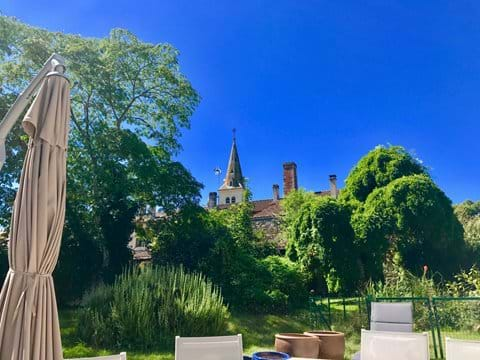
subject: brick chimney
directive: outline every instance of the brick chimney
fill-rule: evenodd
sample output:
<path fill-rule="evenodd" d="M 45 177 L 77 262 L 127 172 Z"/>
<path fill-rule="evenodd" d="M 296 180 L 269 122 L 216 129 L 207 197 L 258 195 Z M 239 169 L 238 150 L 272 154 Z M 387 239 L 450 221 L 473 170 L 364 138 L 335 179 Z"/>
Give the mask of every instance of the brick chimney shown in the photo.
<path fill-rule="evenodd" d="M 337 180 L 337 176 L 334 174 L 330 175 L 329 174 L 330 192 L 331 197 L 332 197 L 336 199 L 338 196 Z"/>
<path fill-rule="evenodd" d="M 272 187 L 273 191 L 273 201 L 275 202 L 279 201 L 280 197 L 279 190 L 279 186 L 278 184 L 274 184 Z"/>
<path fill-rule="evenodd" d="M 289 192 L 293 190 L 297 190 L 298 188 L 297 173 L 297 168 L 296 163 L 292 162 L 288 162 L 283 164 L 283 186 L 284 196 L 288 195 Z"/>
<path fill-rule="evenodd" d="M 209 194 L 209 198 L 207 206 L 209 208 L 215 208 L 217 205 L 217 193 L 215 192 L 210 192 Z"/>

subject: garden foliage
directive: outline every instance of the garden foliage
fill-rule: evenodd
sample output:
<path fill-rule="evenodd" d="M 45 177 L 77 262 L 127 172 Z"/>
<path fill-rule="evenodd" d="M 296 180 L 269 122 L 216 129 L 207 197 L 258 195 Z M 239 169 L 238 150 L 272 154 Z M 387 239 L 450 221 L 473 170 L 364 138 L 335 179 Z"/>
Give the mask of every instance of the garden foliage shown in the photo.
<path fill-rule="evenodd" d="M 171 212 L 187 204 L 198 203 L 201 186 L 182 165 L 173 159 L 181 149 L 179 141 L 182 130 L 190 127 L 190 117 L 199 102 L 199 96 L 180 70 L 177 50 L 169 44 L 152 44 L 143 42 L 127 30 L 115 29 L 105 38 L 91 38 L 52 32 L 28 26 L 14 19 L 0 15 L 0 118 L 52 53 L 57 52 L 66 59 L 67 73 L 71 83 L 71 126 L 67 164 L 67 201 L 66 224 L 58 266 L 54 274 L 60 302 L 72 301 L 96 281 L 112 282 L 132 257 L 126 245 L 134 228 L 135 215 L 147 205 L 161 206 L 164 211 Z M 7 161 L 0 175 L 0 225 L 8 228 L 12 204 L 26 147 L 26 138 L 19 123 L 7 139 Z"/>
<path fill-rule="evenodd" d="M 311 289 L 322 292 L 339 293 L 351 293 L 358 287 L 360 278 L 360 271 L 354 233 L 350 223 L 350 209 L 331 197 L 319 197 L 300 190 L 287 197 L 284 209 L 284 219 L 288 237 L 287 254 L 292 261 L 297 261 L 309 276 Z"/>
<path fill-rule="evenodd" d="M 412 272 L 417 274 L 421 273 L 422 266 L 426 264 L 433 270 L 449 276 L 461 268 L 464 249 L 463 229 L 453 212 L 451 201 L 426 175 L 403 176 L 391 182 L 386 186 L 376 189 L 370 194 L 360 210 L 356 212 L 352 219 L 352 223 L 364 252 L 364 263 L 372 276 L 381 273 L 387 251 L 393 246 L 400 253 L 403 266 Z"/>
<path fill-rule="evenodd" d="M 480 201 L 475 202 L 468 200 L 464 202 L 455 206 L 455 213 L 463 226 L 465 234 L 465 240 L 468 246 L 471 253 L 470 258 L 466 261 L 470 260 L 470 263 L 477 263 L 480 259 Z"/>
<path fill-rule="evenodd" d="M 408 270 L 416 274 L 421 273 L 422 265 L 426 264 L 433 270 L 449 276 L 462 267 L 465 248 L 462 227 L 454 214 L 451 201 L 433 182 L 426 169 L 419 160 L 414 158 L 402 148 L 397 146 L 377 147 L 362 158 L 350 173 L 346 181 L 346 186 L 340 194 L 340 201 L 352 209 L 351 223 L 354 230 L 366 279 L 383 279 L 383 266 L 389 251 L 393 248 L 401 254 L 402 265 Z"/>
<path fill-rule="evenodd" d="M 206 275 L 217 285 L 221 287 L 223 295 L 230 306 L 238 310 L 253 312 L 281 312 L 300 305 L 299 299 L 306 299 L 306 288 L 303 282 L 303 276 L 298 268 L 289 262 L 277 261 L 273 258 L 261 260 L 275 252 L 274 247 L 252 228 L 251 218 L 252 204 L 244 202 L 232 206 L 224 210 L 206 210 L 197 206 L 185 207 L 170 217 L 150 221 L 137 232 L 145 242 L 152 245 L 154 263 L 162 265 L 180 264 L 190 270 L 199 271 Z M 290 291 L 289 287 L 302 290 L 294 292 Z M 281 273 L 287 277 L 282 281 Z"/>
<path fill-rule="evenodd" d="M 99 285 L 84 296 L 81 311 L 79 333 L 82 340 L 91 345 L 127 349 L 163 348 L 172 345 L 176 335 L 185 336 L 207 336 L 225 334 L 229 312 L 223 301 L 220 289 L 204 276 L 198 273 L 189 273 L 181 268 L 169 267 L 155 267 L 147 266 L 142 269 L 132 268 L 123 272 L 112 285 Z"/>

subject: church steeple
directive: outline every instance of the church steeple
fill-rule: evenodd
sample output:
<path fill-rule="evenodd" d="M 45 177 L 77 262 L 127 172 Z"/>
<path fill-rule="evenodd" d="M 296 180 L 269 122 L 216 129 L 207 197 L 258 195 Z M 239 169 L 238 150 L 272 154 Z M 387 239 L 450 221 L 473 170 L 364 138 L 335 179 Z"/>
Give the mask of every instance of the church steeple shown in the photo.
<path fill-rule="evenodd" d="M 223 184 L 220 189 L 229 188 L 233 187 L 238 189 L 238 187 L 243 188 L 244 184 L 244 181 L 241 168 L 236 141 L 236 131 L 237 130 L 233 129 L 233 137 L 229 160 L 226 175 Z"/>
<path fill-rule="evenodd" d="M 229 160 L 226 173 L 225 178 L 223 183 L 219 189 L 219 204 L 231 204 L 241 202 L 243 199 L 244 184 L 244 180 L 241 168 L 238 152 L 236 141 L 236 131 L 237 130 L 233 129 L 233 136 L 232 143 Z"/>

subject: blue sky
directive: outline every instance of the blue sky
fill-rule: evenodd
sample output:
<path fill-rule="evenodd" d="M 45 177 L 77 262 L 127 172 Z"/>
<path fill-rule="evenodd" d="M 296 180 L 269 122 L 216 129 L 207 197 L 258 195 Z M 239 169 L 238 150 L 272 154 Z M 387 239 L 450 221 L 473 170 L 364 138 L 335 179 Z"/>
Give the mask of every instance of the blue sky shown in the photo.
<path fill-rule="evenodd" d="M 266 0 L 220 1 L 181 0 L 169 1 L 101 1 L 81 0 L 65 2 L 5 0 L 0 5 L 1 12 L 18 18 L 27 23 L 53 30 L 103 38 L 114 27 L 128 28 L 147 42 L 170 42 L 181 51 L 181 68 L 203 99 L 193 118 L 191 130 L 185 131 L 182 141 L 184 149 L 179 158 L 198 180 L 205 184 L 204 196 L 218 186 L 213 170 L 217 166 L 225 169 L 231 142 L 231 129 L 236 127 L 240 157 L 244 173 L 256 198 L 270 198 L 272 183 L 282 184 L 282 162 L 296 161 L 300 186 L 313 190 L 328 189 L 328 174 L 337 173 L 341 185 L 356 161 L 369 150 L 379 144 L 402 145 L 419 157 L 430 170 L 433 178 L 455 203 L 467 199 L 480 200 L 480 2 L 459 0 L 389 1 Z"/>

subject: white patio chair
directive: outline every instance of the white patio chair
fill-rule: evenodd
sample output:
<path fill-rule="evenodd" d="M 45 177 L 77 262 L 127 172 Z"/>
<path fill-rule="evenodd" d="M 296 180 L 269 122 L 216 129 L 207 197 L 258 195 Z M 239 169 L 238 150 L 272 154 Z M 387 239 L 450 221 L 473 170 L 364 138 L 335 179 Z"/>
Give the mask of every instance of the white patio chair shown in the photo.
<path fill-rule="evenodd" d="M 406 332 L 413 332 L 413 306 L 411 302 L 398 302 L 394 303 L 380 302 L 372 302 L 371 307 L 371 315 L 370 330 L 377 331 Z"/>
<path fill-rule="evenodd" d="M 480 341 L 472 341 L 452 339 L 446 336 L 446 360 L 476 360 L 480 359 Z"/>
<path fill-rule="evenodd" d="M 413 306 L 411 302 L 371 302 L 370 330 L 379 331 L 404 332 L 413 332 Z M 357 352 L 353 357 L 352 360 L 361 360 L 361 352 Z"/>
<path fill-rule="evenodd" d="M 70 360 L 127 360 L 127 357 L 126 352 L 122 352 L 121 354 L 115 355 L 104 356 L 96 357 L 81 358 L 69 359 Z"/>
<path fill-rule="evenodd" d="M 207 337 L 176 337 L 175 350 L 175 360 L 243 360 L 243 353 L 242 336 L 240 335 L 229 336 Z"/>
<path fill-rule="evenodd" d="M 362 330 L 361 337 L 361 360 L 430 360 L 429 352 L 428 333 L 409 333 L 376 331 Z"/>

